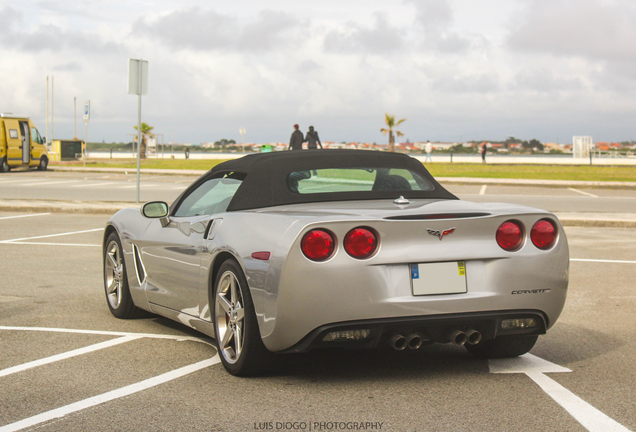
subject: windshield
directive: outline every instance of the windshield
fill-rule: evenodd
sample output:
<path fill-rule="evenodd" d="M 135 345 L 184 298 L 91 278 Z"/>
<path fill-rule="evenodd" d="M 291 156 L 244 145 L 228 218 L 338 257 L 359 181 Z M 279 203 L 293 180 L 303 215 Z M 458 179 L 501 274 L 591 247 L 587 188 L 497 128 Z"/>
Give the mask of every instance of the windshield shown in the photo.
<path fill-rule="evenodd" d="M 287 178 L 287 186 L 292 192 L 300 194 L 377 191 L 430 191 L 434 189 L 431 183 L 416 173 L 406 169 L 384 168 L 331 168 L 306 171 L 298 171 L 290 173 Z"/>

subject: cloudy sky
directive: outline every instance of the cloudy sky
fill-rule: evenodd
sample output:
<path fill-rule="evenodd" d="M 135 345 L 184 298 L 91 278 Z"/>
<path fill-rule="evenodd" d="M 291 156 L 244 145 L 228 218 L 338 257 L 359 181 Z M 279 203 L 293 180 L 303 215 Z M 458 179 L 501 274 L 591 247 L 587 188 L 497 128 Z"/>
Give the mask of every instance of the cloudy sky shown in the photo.
<path fill-rule="evenodd" d="M 283 0 L 186 0 L 176 1 L 72 0 L 0 0 L 0 111 L 29 115 L 45 134 L 46 76 L 55 76 L 55 138 L 73 137 L 73 97 L 78 99 L 78 136 L 85 136 L 80 110 L 85 99 L 91 100 L 91 118 L 88 129 L 88 141 L 129 141 L 137 120 L 137 96 L 127 95 L 127 66 L 129 57 L 149 60 L 149 94 L 142 99 L 142 120 L 155 127 L 165 140 L 197 144 L 224 138 L 240 140 L 239 127 L 246 127 L 248 142 L 288 141 L 294 122 L 305 132 L 311 123 L 325 141 L 386 142 L 380 131 L 386 111 L 406 120 L 399 128 L 410 141 L 502 140 L 509 136 L 552 142 L 571 142 L 572 135 L 592 135 L 595 141 L 636 140 L 636 3 L 632 0 Z"/>

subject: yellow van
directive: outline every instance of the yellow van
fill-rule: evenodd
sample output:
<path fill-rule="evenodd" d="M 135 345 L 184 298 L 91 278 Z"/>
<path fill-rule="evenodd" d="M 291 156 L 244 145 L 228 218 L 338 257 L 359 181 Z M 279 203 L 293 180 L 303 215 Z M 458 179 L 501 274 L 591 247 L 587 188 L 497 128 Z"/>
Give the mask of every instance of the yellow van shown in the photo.
<path fill-rule="evenodd" d="M 46 170 L 48 166 L 49 157 L 46 144 L 36 128 L 28 117 L 21 117 L 3 113 L 0 116 L 0 172 L 6 172 L 15 167 L 37 167 L 38 170 Z"/>

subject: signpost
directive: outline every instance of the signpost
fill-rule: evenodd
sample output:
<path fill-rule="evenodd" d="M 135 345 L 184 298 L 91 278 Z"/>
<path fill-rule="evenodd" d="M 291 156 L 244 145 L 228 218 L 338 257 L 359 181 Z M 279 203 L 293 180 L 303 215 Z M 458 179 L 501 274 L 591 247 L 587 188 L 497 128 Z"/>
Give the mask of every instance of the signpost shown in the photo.
<path fill-rule="evenodd" d="M 140 163 L 141 129 L 141 96 L 147 94 L 148 90 L 148 61 L 140 59 L 129 59 L 128 66 L 128 94 L 133 94 L 138 95 L 138 125 L 137 154 L 137 203 L 140 203 Z"/>
<path fill-rule="evenodd" d="M 85 124 L 85 138 L 84 142 L 82 146 L 82 151 L 83 165 L 85 168 L 85 159 L 87 140 L 87 132 L 88 124 L 90 117 L 90 100 L 86 100 L 84 104 L 83 116 L 83 120 Z"/>
<path fill-rule="evenodd" d="M 242 139 L 242 152 L 246 151 L 245 150 L 244 143 L 244 136 L 246 132 L 246 129 L 243 127 L 242 126 L 239 130 L 240 135 L 241 133 Z"/>

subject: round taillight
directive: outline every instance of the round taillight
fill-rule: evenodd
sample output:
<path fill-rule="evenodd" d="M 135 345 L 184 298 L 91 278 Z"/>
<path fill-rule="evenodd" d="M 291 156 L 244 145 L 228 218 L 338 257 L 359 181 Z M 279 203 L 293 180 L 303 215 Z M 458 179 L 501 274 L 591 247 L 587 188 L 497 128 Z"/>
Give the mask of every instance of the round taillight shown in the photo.
<path fill-rule="evenodd" d="M 516 249 L 521 245 L 523 238 L 523 231 L 521 227 L 518 223 L 511 221 L 506 221 L 499 226 L 496 233 L 496 240 L 499 246 L 503 249 L 507 251 L 512 251 Z"/>
<path fill-rule="evenodd" d="M 355 228 L 348 232 L 344 240 L 344 248 L 349 255 L 355 258 L 362 259 L 370 257 L 377 249 L 377 237 L 374 232 L 366 228 Z"/>
<path fill-rule="evenodd" d="M 530 237 L 532 242 L 537 248 L 545 250 L 551 247 L 554 243 L 556 239 L 556 229 L 552 222 L 548 220 L 540 220 L 534 224 L 531 230 Z"/>
<path fill-rule="evenodd" d="M 335 243 L 334 239 L 330 233 L 323 230 L 318 229 L 310 231 L 304 235 L 301 244 L 302 251 L 306 257 L 314 261 L 322 261 L 328 259 L 332 254 L 335 247 Z"/>

